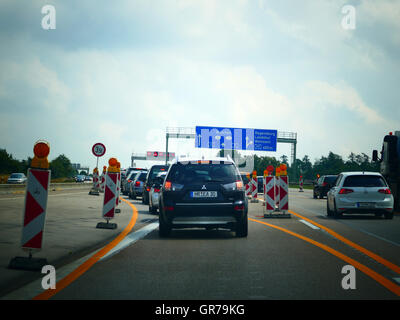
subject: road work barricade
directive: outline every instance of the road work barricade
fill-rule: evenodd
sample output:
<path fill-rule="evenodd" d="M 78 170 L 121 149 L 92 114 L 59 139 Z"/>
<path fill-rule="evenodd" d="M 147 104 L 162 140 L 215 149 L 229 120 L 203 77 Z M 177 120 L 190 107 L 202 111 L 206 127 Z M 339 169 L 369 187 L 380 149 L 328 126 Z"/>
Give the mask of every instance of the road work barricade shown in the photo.
<path fill-rule="evenodd" d="M 304 177 L 300 176 L 299 185 L 299 192 L 304 192 L 303 187 L 303 178 Z"/>
<path fill-rule="evenodd" d="M 117 186 L 116 199 L 115 207 L 116 205 L 115 213 L 119 213 L 121 212 L 119 208 L 117 208 L 120 202 L 120 192 L 121 178 L 120 167 L 120 163 L 118 162 L 117 166 L 118 170 L 117 179 Z"/>
<path fill-rule="evenodd" d="M 89 190 L 89 195 L 97 195 L 98 197 L 100 189 L 99 176 L 98 168 L 96 166 L 93 171 L 93 185 L 90 191 Z"/>
<path fill-rule="evenodd" d="M 251 202 L 254 203 L 258 203 L 258 186 L 257 175 L 256 171 L 253 171 L 253 173 L 251 181 L 251 198 L 252 196 Z"/>
<path fill-rule="evenodd" d="M 286 165 L 281 165 L 276 171 L 277 176 L 269 176 L 265 177 L 265 192 L 264 196 L 266 200 L 265 201 L 265 209 L 264 218 L 291 218 L 291 216 L 288 212 L 289 206 L 289 191 L 288 187 L 289 185 L 289 181 L 286 170 Z"/>
<path fill-rule="evenodd" d="M 112 157 L 109 161 L 109 165 L 108 170 L 106 176 L 104 198 L 103 205 L 102 216 L 106 221 L 106 223 L 100 221 L 95 228 L 108 229 L 117 229 L 117 223 L 109 223 L 109 219 L 110 220 L 114 218 L 115 212 L 117 192 L 118 174 L 116 164 L 116 159 Z"/>
<path fill-rule="evenodd" d="M 41 140 L 35 144 L 34 149 L 35 156 L 31 163 L 32 168 L 28 168 L 23 223 L 21 245 L 22 250 L 30 252 L 28 257 L 16 257 L 11 260 L 9 264 L 9 269 L 17 269 L 37 271 L 42 269 L 43 266 L 47 264 L 47 260 L 43 258 L 33 258 L 32 253 L 42 250 L 44 229 L 48 196 L 51 172 L 48 168 L 49 166 L 47 158 L 50 150 L 48 143 Z"/>

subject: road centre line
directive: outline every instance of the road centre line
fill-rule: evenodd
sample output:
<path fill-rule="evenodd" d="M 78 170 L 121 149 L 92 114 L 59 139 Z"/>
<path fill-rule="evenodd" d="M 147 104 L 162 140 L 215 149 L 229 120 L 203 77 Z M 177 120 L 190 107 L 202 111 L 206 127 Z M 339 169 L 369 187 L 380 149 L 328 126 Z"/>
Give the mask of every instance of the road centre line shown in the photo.
<path fill-rule="evenodd" d="M 78 278 L 92 267 L 96 263 L 109 252 L 115 247 L 127 236 L 134 226 L 136 222 L 138 216 L 138 212 L 135 206 L 125 199 L 121 198 L 121 200 L 125 202 L 133 209 L 133 213 L 131 219 L 129 223 L 121 233 L 112 241 L 104 247 L 98 251 L 92 256 L 72 272 L 62 279 L 56 283 L 56 289 L 49 289 L 45 291 L 33 298 L 33 300 L 47 300 L 62 290 Z"/>
<path fill-rule="evenodd" d="M 281 231 L 303 240 L 316 246 L 328 252 L 356 268 L 379 283 L 390 291 L 400 297 L 400 286 L 387 279 L 381 275 L 369 268 L 355 260 L 330 247 L 325 245 L 310 238 L 301 235 L 284 228 L 261 221 L 256 219 L 248 218 L 251 221 L 262 224 Z"/>

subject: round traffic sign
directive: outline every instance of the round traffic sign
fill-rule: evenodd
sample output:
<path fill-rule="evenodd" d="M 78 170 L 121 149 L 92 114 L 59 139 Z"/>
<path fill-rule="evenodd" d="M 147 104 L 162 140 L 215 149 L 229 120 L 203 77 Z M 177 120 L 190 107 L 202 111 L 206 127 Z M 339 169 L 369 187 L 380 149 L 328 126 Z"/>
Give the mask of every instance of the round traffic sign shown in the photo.
<path fill-rule="evenodd" d="M 106 151 L 106 147 L 101 143 L 95 143 L 92 148 L 92 152 L 96 157 L 100 157 L 104 155 Z"/>

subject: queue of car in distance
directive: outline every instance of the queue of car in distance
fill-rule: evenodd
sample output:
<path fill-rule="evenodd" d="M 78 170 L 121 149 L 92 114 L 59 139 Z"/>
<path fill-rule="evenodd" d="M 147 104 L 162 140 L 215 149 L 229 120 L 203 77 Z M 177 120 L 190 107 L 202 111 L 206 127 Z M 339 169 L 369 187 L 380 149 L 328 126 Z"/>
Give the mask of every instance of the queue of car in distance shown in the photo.
<path fill-rule="evenodd" d="M 128 182 L 128 194 L 130 199 L 136 199 L 139 195 L 139 197 L 143 197 L 144 183 L 146 178 L 147 172 L 148 171 L 139 171 L 141 172 L 137 172 L 131 181 L 132 182 Z"/>
<path fill-rule="evenodd" d="M 7 182 L 7 184 L 25 184 L 27 180 L 27 178 L 24 173 L 13 173 L 8 177 Z"/>
<path fill-rule="evenodd" d="M 160 191 L 163 185 L 167 173 L 168 172 L 164 171 L 163 172 L 159 172 L 154 180 L 149 192 L 149 212 L 155 214 L 156 214 L 158 209 L 159 209 L 159 199 Z"/>
<path fill-rule="evenodd" d="M 154 182 L 154 180 L 157 176 L 158 173 L 163 172 L 167 172 L 169 167 L 169 165 L 153 165 L 148 172 L 148 173 L 145 180 L 143 194 L 142 199 L 142 203 L 145 204 L 149 204 L 149 192 Z"/>
<path fill-rule="evenodd" d="M 123 177 L 121 174 L 121 191 L 123 195 L 128 195 L 129 191 L 129 184 L 131 183 L 138 172 L 147 172 L 148 170 L 144 168 L 141 168 L 131 167 L 127 169 L 126 169 Z"/>
<path fill-rule="evenodd" d="M 327 193 L 332 187 L 334 185 L 338 175 L 322 175 L 313 185 L 313 197 L 315 200 L 318 196 L 321 200 L 324 196 L 327 196 Z"/>
<path fill-rule="evenodd" d="M 331 216 L 335 218 L 339 218 L 344 214 L 367 214 L 372 213 L 379 217 L 383 215 L 387 219 L 393 219 L 394 199 L 390 189 L 385 179 L 380 173 L 374 172 L 344 172 L 339 174 L 333 187 L 327 192 L 327 216 Z"/>
<path fill-rule="evenodd" d="M 175 159 L 168 172 L 160 192 L 159 207 L 159 236 L 168 237 L 172 229 L 179 228 L 203 228 L 210 229 L 221 228 L 228 229 L 235 232 L 237 237 L 248 237 L 248 203 L 243 182 L 239 172 L 233 160 L 229 158 L 190 159 L 186 158 L 182 161 Z"/>

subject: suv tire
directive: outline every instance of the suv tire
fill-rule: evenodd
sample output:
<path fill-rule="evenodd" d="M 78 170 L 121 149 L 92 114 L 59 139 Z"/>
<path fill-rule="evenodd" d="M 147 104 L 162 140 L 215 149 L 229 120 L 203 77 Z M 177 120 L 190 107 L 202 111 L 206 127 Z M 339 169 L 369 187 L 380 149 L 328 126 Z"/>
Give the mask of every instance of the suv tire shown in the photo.
<path fill-rule="evenodd" d="M 170 235 L 171 231 L 171 226 L 167 224 L 168 223 L 164 221 L 163 216 L 160 209 L 159 220 L 159 236 L 163 238 L 167 237 Z"/>
<path fill-rule="evenodd" d="M 248 235 L 248 221 L 247 214 L 246 214 L 243 219 L 243 220 L 237 223 L 236 228 L 236 237 L 247 237 Z"/>

